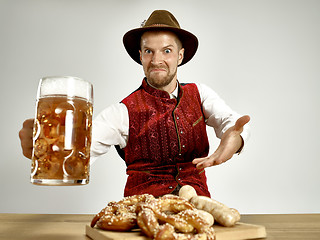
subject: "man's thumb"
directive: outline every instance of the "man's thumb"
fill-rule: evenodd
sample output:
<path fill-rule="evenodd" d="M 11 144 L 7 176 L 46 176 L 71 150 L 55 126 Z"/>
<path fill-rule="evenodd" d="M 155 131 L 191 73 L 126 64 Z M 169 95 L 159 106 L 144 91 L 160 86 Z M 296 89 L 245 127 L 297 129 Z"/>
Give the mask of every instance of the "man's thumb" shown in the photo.
<path fill-rule="evenodd" d="M 235 130 L 238 131 L 242 130 L 243 126 L 249 122 L 250 120 L 250 116 L 246 115 L 245 115 L 241 117 L 236 121 L 235 126 Z"/>

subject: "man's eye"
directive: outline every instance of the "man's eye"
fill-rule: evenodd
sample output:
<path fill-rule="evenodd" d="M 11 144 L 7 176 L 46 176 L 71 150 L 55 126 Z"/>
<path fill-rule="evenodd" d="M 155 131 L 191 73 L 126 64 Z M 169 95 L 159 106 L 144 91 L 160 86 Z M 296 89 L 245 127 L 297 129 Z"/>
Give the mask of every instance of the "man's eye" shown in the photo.
<path fill-rule="evenodd" d="M 151 50 L 147 49 L 146 48 L 145 53 L 150 54 L 151 52 Z"/>
<path fill-rule="evenodd" d="M 165 49 L 165 53 L 171 53 L 171 50 L 169 49 Z"/>

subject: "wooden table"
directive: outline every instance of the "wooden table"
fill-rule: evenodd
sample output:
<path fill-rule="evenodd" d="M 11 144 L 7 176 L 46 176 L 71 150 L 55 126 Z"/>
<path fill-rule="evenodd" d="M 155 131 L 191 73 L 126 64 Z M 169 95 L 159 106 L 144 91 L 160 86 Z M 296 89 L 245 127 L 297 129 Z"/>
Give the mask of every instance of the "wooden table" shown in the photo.
<path fill-rule="evenodd" d="M 36 240 L 40 239 L 49 240 L 57 239 L 80 240 L 91 240 L 85 234 L 85 226 L 90 223 L 93 216 L 88 214 L 12 214 L 0 213 L 0 239 L 13 240 L 27 240 L 31 239 Z M 250 214 L 250 215 L 241 215 L 241 222 L 262 225 L 266 226 L 267 232 L 267 239 L 297 239 L 301 240 L 312 239 L 320 240 L 320 214 Z"/>

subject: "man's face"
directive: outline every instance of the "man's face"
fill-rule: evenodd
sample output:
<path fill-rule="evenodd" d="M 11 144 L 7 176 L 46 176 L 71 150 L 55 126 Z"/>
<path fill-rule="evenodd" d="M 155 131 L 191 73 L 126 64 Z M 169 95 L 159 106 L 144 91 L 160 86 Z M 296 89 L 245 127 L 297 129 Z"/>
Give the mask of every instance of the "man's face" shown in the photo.
<path fill-rule="evenodd" d="M 175 34 L 166 31 L 156 32 L 150 31 L 144 33 L 141 38 L 141 43 L 140 58 L 144 71 L 149 83 L 153 86 L 162 90 L 169 85 L 173 83 L 175 87 L 177 76 L 177 69 L 178 65 L 182 62 L 183 58 L 184 50 L 181 46 L 180 41 Z"/>

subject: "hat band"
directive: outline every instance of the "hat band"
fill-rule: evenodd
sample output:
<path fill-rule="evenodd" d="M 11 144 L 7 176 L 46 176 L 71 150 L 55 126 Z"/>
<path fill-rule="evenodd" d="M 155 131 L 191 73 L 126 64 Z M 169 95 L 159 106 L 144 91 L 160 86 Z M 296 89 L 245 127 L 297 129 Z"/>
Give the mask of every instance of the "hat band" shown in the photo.
<path fill-rule="evenodd" d="M 149 26 L 144 25 L 143 27 L 173 27 L 171 26 L 166 24 L 162 24 L 158 23 L 160 24 L 156 24 L 148 25 Z"/>

